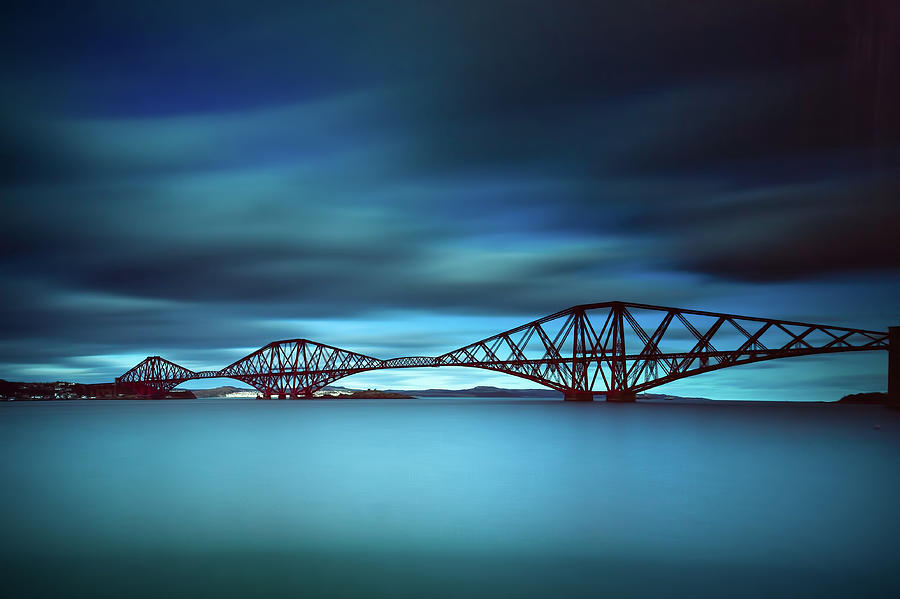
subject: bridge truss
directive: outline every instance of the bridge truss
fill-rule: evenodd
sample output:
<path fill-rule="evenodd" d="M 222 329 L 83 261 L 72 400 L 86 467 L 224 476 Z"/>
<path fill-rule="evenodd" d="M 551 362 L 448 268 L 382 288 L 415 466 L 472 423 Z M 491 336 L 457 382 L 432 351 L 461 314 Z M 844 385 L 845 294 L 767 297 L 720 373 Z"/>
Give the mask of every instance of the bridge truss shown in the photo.
<path fill-rule="evenodd" d="M 269 397 L 273 395 L 282 398 L 312 398 L 314 392 L 336 380 L 360 372 L 382 368 L 383 361 L 372 357 L 303 339 L 272 342 L 221 370 L 219 376 L 229 377 L 246 382 Z"/>
<path fill-rule="evenodd" d="M 159 356 L 150 356 L 116 379 L 116 384 L 121 387 L 122 391 L 142 395 L 154 395 L 170 391 L 183 382 L 197 378 L 204 378 L 201 373 L 194 372 Z"/>
<path fill-rule="evenodd" d="M 308 398 L 317 390 L 341 378 L 364 371 L 392 368 L 459 366 L 480 368 L 514 375 L 557 390 L 570 400 L 591 400 L 595 394 L 604 394 L 609 401 L 633 401 L 637 393 L 683 378 L 728 367 L 786 357 L 855 351 L 889 350 L 889 332 L 885 332 L 622 302 L 607 302 L 572 307 L 435 357 L 415 356 L 384 360 L 304 339 L 273 342 L 218 371 L 194 372 L 156 356 L 148 358 L 116 380 L 168 392 L 183 381 L 198 378 L 229 377 L 251 384 L 265 397 Z"/>

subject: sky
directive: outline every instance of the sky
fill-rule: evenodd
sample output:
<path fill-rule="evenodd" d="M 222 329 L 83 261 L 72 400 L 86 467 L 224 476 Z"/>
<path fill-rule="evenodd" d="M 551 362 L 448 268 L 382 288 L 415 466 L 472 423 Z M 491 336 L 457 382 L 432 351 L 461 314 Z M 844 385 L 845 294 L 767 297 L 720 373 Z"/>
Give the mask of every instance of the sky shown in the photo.
<path fill-rule="evenodd" d="M 470 2 L 119 2 L 21 2 L 6 8 L 0 38 L 0 202 L 0 379 L 107 382 L 149 355 L 160 355 L 194 370 L 221 368 L 271 340 L 304 337 L 382 358 L 440 354 L 574 304 L 619 300 L 881 330 L 900 323 L 900 202 L 900 53 L 900 5 L 889 0 L 794 1 Z M 836 399 L 845 393 L 886 389 L 886 351 L 776 361 L 706 374 L 659 388 L 660 392 L 720 398 Z M 343 379 L 347 386 L 389 388 L 498 386 L 533 387 L 531 382 L 483 370 L 451 369 L 379 371 Z"/>

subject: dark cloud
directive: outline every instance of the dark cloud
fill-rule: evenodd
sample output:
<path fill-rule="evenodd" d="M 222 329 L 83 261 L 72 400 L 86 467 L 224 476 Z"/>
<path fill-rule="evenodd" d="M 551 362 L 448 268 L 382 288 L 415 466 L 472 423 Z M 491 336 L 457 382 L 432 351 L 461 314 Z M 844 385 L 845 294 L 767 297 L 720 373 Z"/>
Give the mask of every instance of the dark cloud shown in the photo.
<path fill-rule="evenodd" d="M 272 338 L 325 335 L 376 355 L 427 353 L 490 335 L 505 326 L 577 303 L 614 299 L 766 314 L 776 305 L 783 313 L 853 320 L 850 297 L 866 295 L 870 315 L 900 320 L 890 300 L 900 265 L 896 236 L 900 133 L 896 43 L 900 12 L 892 2 L 674 2 L 644 0 L 630 3 L 566 2 L 348 3 L 326 7 L 296 3 L 142 3 L 22 4 L 7 11 L 2 29 L 0 137 L 0 282 L 6 303 L 0 316 L 0 360 L 14 376 L 36 376 L 57 366 L 106 377 L 134 354 L 169 352 L 186 359 L 198 354 L 229 361 Z M 812 311 L 808 297 L 824 287 L 833 299 Z"/>
<path fill-rule="evenodd" d="M 893 279 L 900 270 L 900 248 L 897 243 L 896 223 L 900 221 L 900 209 L 896 201 L 900 188 L 900 180 L 838 180 L 825 183 L 777 186 L 688 203 L 679 209 L 663 209 L 655 218 L 658 231 L 670 239 L 673 262 L 695 272 L 702 272 L 719 277 L 753 282 L 808 279 L 835 273 L 878 271 Z"/>

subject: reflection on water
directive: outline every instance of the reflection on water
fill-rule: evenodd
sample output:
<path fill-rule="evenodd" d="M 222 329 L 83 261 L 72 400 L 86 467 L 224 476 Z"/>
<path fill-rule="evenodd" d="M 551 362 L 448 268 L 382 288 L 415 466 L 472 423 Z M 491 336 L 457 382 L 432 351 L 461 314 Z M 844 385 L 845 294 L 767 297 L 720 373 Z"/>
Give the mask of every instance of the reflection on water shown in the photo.
<path fill-rule="evenodd" d="M 900 500 L 900 415 L 876 406 L 688 404 L 566 404 L 559 402 L 451 399 L 443 400 L 272 402 L 213 400 L 151 402 L 0 403 L 2 574 L 11 596 L 353 596 L 528 596 L 616 594 L 758 595 L 887 595 L 900 593 L 900 519 L 895 517 Z"/>

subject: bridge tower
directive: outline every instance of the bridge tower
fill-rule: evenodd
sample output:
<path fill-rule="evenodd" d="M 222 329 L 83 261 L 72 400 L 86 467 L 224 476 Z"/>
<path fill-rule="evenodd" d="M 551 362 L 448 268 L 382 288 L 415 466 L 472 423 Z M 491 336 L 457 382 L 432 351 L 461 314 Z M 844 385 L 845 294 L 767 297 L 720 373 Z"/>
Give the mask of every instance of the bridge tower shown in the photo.
<path fill-rule="evenodd" d="M 624 331 L 624 305 L 620 302 L 614 302 L 612 308 L 612 345 L 611 378 L 610 387 L 606 394 L 606 402 L 634 402 L 636 398 L 636 393 L 628 387 L 628 381 L 625 355 L 626 357 Z"/>
<path fill-rule="evenodd" d="M 564 401 L 593 401 L 594 393 L 590 390 L 587 375 L 587 365 L 584 319 L 584 309 L 575 310 L 572 333 L 573 339 L 572 350 L 573 354 L 571 387 L 564 391 Z"/>
<path fill-rule="evenodd" d="M 900 326 L 893 326 L 889 328 L 889 349 L 888 398 L 887 405 L 894 407 L 900 407 Z"/>

